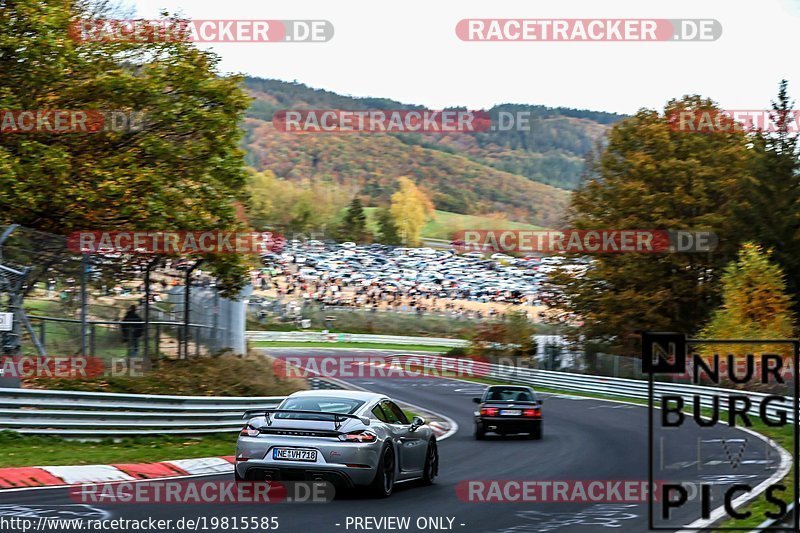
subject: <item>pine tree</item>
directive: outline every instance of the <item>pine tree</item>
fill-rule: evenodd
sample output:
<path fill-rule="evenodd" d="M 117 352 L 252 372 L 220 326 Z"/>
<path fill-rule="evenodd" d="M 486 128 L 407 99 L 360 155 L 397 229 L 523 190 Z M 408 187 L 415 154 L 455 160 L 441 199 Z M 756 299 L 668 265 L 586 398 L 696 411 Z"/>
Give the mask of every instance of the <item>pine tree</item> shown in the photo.
<path fill-rule="evenodd" d="M 339 228 L 339 235 L 340 239 L 345 241 L 362 242 L 366 241 L 368 236 L 367 227 L 367 218 L 360 200 L 356 195 L 351 202 L 348 208 L 345 216 Z"/>
<path fill-rule="evenodd" d="M 755 179 L 746 183 L 745 202 L 737 215 L 747 225 L 744 229 L 746 237 L 773 250 L 773 258 L 783 268 L 790 293 L 800 292 L 800 210 L 800 159 L 798 155 L 798 136 L 793 130 L 795 118 L 792 102 L 788 96 L 787 83 L 784 79 L 780 85 L 777 100 L 772 103 L 772 117 L 775 124 L 775 132 L 761 132 L 752 136 L 753 150 L 757 155 L 753 161 L 753 174 Z"/>
<path fill-rule="evenodd" d="M 376 212 L 376 218 L 378 226 L 378 233 L 377 238 L 379 242 L 389 245 L 398 245 L 402 243 L 394 220 L 390 209 L 386 208 L 379 208 Z"/>
<path fill-rule="evenodd" d="M 701 338 L 715 339 L 788 339 L 794 337 L 792 299 L 788 295 L 783 273 L 780 267 L 770 260 L 771 252 L 754 243 L 745 243 L 742 247 L 737 260 L 726 267 L 721 279 L 722 293 L 722 305 L 713 313 L 710 321 L 701 332 Z M 780 349 L 773 346 L 761 346 L 757 352 L 774 352 Z M 706 351 L 722 353 L 721 346 L 708 345 Z M 729 350 L 736 352 L 737 348 L 730 345 Z M 747 350 L 752 352 L 752 346 L 746 346 Z"/>

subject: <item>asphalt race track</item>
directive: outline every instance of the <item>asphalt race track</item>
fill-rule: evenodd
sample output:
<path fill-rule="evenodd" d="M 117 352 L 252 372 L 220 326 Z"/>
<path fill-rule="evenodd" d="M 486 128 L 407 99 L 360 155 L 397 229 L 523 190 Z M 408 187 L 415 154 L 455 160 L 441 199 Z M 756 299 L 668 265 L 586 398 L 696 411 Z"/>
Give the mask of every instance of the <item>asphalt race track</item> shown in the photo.
<path fill-rule="evenodd" d="M 21 506 L 32 507 L 32 513 L 62 511 L 133 519 L 197 517 L 277 516 L 280 531 L 312 532 L 365 531 L 346 526 L 348 517 L 411 516 L 411 531 L 419 531 L 414 523 L 418 517 L 445 517 L 443 531 L 453 519 L 450 530 L 468 532 L 543 532 L 648 531 L 648 503 L 479 503 L 463 501 L 456 494 L 457 483 L 469 480 L 647 480 L 647 411 L 644 407 L 566 396 L 544 396 L 544 437 L 540 442 L 518 438 L 474 440 L 472 430 L 473 396 L 479 395 L 482 385 L 440 378 L 392 379 L 346 379 L 356 386 L 388 394 L 394 398 L 449 416 L 458 423 L 460 431 L 440 444 L 440 476 L 434 486 L 424 488 L 413 483 L 401 484 L 390 498 L 378 501 L 352 493 L 325 504 L 210 505 L 124 504 L 93 504 L 91 508 L 74 506 L 65 489 L 41 489 L 0 493 L 0 517 Z M 773 475 L 778 461 L 778 453 L 765 454 L 766 444 L 746 433 L 725 427 L 713 427 L 713 435 L 690 422 L 668 434 L 669 449 L 660 460 L 673 474 L 659 478 L 720 482 L 733 476 L 754 486 Z M 272 356 L 291 354 L 375 355 L 375 351 L 301 350 L 269 350 Z M 735 470 L 730 466 L 731 449 L 723 447 L 722 440 L 748 439 Z M 672 516 L 686 525 L 699 517 L 699 503 L 691 502 Z M 703 441 L 702 468 L 698 469 L 698 439 Z M 720 492 L 716 490 L 712 509 L 721 506 Z M 219 474 L 204 479 L 233 479 Z"/>

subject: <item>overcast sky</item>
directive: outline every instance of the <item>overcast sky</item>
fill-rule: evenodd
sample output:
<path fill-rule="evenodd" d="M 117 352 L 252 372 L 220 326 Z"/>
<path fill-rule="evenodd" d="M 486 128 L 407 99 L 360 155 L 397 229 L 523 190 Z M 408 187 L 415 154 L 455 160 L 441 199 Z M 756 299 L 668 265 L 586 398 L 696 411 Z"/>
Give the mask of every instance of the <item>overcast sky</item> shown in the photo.
<path fill-rule="evenodd" d="M 332 22 L 336 35 L 327 43 L 237 43 L 209 45 L 222 57 L 221 70 L 292 81 L 349 95 L 384 97 L 435 108 L 458 105 L 479 109 L 502 103 L 526 103 L 631 113 L 642 107 L 661 108 L 669 98 L 696 93 L 711 97 L 727 109 L 763 109 L 775 95 L 780 78 L 788 78 L 792 95 L 800 100 L 800 62 L 797 58 L 800 0 L 674 0 L 658 2 L 650 0 L 405 0 L 396 2 L 356 0 L 120 0 L 145 18 L 157 18 L 161 8 L 195 19 L 326 19 Z M 455 34 L 456 23 L 463 18 L 709 18 L 720 20 L 724 32 L 716 42 L 669 42 L 647 43 L 625 42 L 463 42 Z"/>

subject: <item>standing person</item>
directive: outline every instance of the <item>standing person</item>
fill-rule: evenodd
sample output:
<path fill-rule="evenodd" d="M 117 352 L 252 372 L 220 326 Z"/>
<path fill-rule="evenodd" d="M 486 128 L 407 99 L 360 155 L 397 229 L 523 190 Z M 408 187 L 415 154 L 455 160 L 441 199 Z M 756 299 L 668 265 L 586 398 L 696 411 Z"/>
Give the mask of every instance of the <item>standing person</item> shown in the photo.
<path fill-rule="evenodd" d="M 142 318 L 138 315 L 136 305 L 131 305 L 122 320 L 121 328 L 124 342 L 128 345 L 128 358 L 138 357 L 139 349 L 139 340 L 142 336 L 144 331 L 143 322 Z"/>

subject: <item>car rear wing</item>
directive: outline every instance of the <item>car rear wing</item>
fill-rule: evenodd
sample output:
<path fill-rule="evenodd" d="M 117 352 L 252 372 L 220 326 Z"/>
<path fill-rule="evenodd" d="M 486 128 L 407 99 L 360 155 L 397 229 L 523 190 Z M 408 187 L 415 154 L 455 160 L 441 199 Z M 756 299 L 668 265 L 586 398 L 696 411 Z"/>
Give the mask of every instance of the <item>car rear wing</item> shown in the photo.
<path fill-rule="evenodd" d="M 352 414 L 333 413 L 322 411 L 282 409 L 259 409 L 245 411 L 243 418 L 245 420 L 253 417 L 263 415 L 266 419 L 267 425 L 271 426 L 273 421 L 271 415 L 276 414 L 311 415 L 315 416 L 322 415 L 329 416 L 334 424 L 337 431 L 346 419 L 355 419 L 360 421 L 365 425 L 370 425 L 370 418 Z"/>

